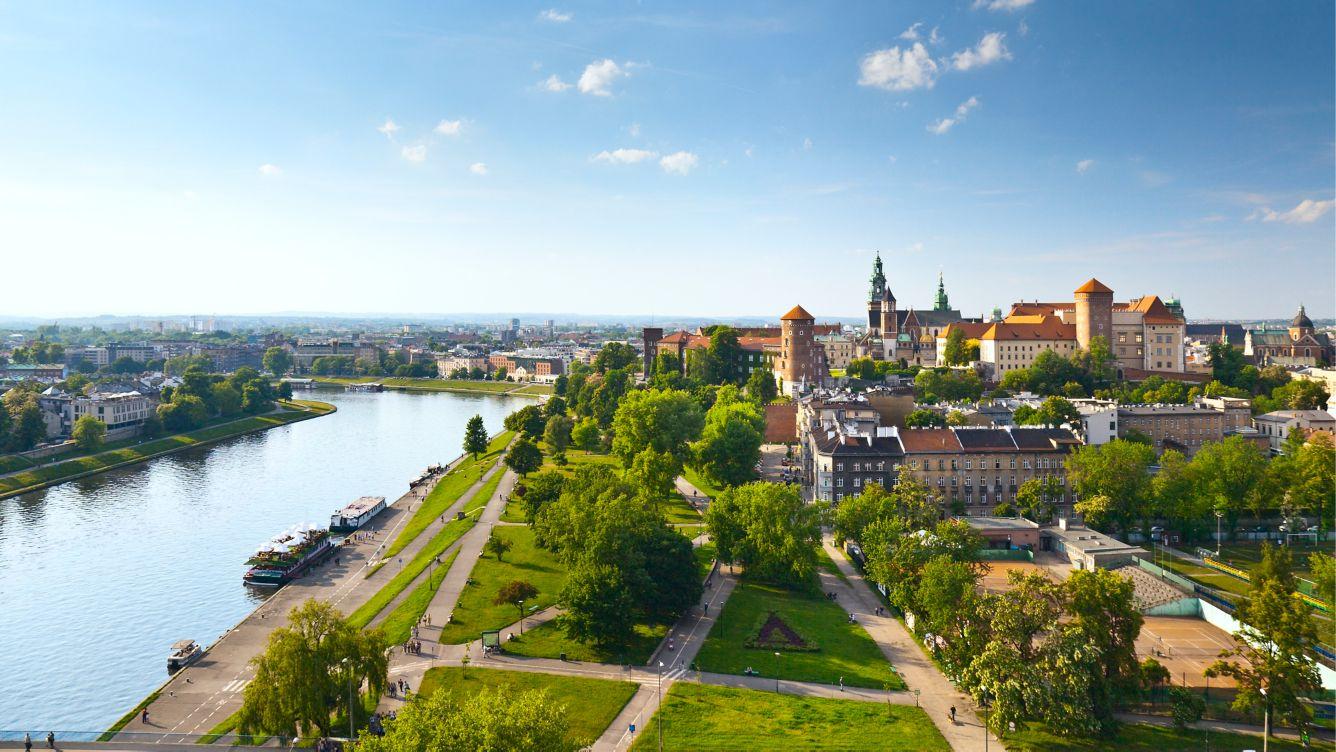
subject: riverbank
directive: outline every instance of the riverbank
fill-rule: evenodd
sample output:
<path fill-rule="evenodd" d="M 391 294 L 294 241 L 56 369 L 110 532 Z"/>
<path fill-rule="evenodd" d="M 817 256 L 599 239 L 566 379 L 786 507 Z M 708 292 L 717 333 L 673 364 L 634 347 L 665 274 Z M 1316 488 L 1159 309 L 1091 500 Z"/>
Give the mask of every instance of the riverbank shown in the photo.
<path fill-rule="evenodd" d="M 337 410 L 332 404 L 310 400 L 293 400 L 279 403 L 284 409 L 269 413 L 216 424 L 192 431 L 107 450 L 93 454 L 54 462 L 0 478 L 0 499 L 6 498 L 135 464 L 188 449 L 208 445 L 239 436 L 326 415 Z"/>
<path fill-rule="evenodd" d="M 550 385 L 533 383 L 497 381 L 419 378 L 389 377 L 342 377 L 318 376 L 312 378 L 316 383 L 339 385 L 378 383 L 386 388 L 408 391 L 473 393 L 495 395 L 538 397 L 551 394 L 554 390 Z"/>

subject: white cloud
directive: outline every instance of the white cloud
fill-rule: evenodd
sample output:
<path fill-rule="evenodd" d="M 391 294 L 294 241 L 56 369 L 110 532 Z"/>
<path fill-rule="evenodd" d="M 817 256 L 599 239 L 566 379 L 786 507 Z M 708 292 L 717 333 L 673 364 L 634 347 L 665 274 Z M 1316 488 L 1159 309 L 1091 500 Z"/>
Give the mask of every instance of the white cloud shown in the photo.
<path fill-rule="evenodd" d="M 424 145 L 416 145 L 414 146 L 406 146 L 401 149 L 401 154 L 403 158 L 411 162 L 418 163 L 425 161 L 427 154 L 427 147 Z"/>
<path fill-rule="evenodd" d="M 384 124 L 378 127 L 377 130 L 393 141 L 397 132 L 402 129 L 391 119 L 387 119 Z"/>
<path fill-rule="evenodd" d="M 630 136 L 634 137 L 638 137 L 640 135 L 641 127 L 639 123 L 632 123 L 627 129 Z"/>
<path fill-rule="evenodd" d="M 954 54 L 952 58 L 952 67 L 957 70 L 964 71 L 994 63 L 1003 60 L 1011 59 L 1011 55 L 1004 43 L 1005 34 L 1001 32 L 988 32 L 974 48 L 960 51 Z"/>
<path fill-rule="evenodd" d="M 685 151 L 679 151 L 663 157 L 660 161 L 660 165 L 664 171 L 681 175 L 685 175 L 697 166 L 698 158 L 695 154 Z"/>
<path fill-rule="evenodd" d="M 932 87 L 939 67 L 919 41 L 902 50 L 899 46 L 876 51 L 865 56 L 860 63 L 860 85 L 871 86 L 892 91 L 901 91 Z"/>
<path fill-rule="evenodd" d="M 810 137 L 804 139 L 803 144 L 803 150 L 809 150 L 813 147 L 813 143 Z"/>
<path fill-rule="evenodd" d="M 1090 159 L 1084 159 L 1077 162 L 1075 167 L 1077 174 L 1084 174 L 1090 170 L 1094 165 L 1096 160 Z"/>
<path fill-rule="evenodd" d="M 574 15 L 573 12 L 565 12 L 554 9 L 546 9 L 538 14 L 538 19 L 554 23 L 565 23 L 571 21 Z"/>
<path fill-rule="evenodd" d="M 965 120 L 970 112 L 977 107 L 980 103 L 976 96 L 972 96 L 957 107 L 952 117 L 943 118 L 928 126 L 928 130 L 936 135 L 943 135 L 956 125 Z"/>
<path fill-rule="evenodd" d="M 463 120 L 441 120 L 433 129 L 436 134 L 447 136 L 458 136 L 461 132 L 463 124 Z"/>
<path fill-rule="evenodd" d="M 749 158 L 753 157 L 754 151 L 752 146 L 747 146 L 744 150 L 744 155 Z"/>
<path fill-rule="evenodd" d="M 572 84 L 563 81 L 554 73 L 538 85 L 546 91 L 555 92 L 562 92 L 572 87 Z"/>
<path fill-rule="evenodd" d="M 278 166 L 268 163 L 262 165 L 258 168 L 258 172 L 263 176 L 268 177 L 276 177 L 282 174 L 282 170 Z"/>
<path fill-rule="evenodd" d="M 944 37 L 941 36 L 939 32 L 939 27 L 935 26 L 931 30 L 928 41 L 933 45 L 938 45 L 944 41 Z"/>
<path fill-rule="evenodd" d="M 633 164 L 658 156 L 656 152 L 639 149 L 620 148 L 612 151 L 603 151 L 593 157 L 592 161 L 605 162 L 611 164 Z"/>
<path fill-rule="evenodd" d="M 893 164 L 897 162 L 897 157 L 894 155 L 888 155 L 888 161 Z"/>
<path fill-rule="evenodd" d="M 920 37 L 919 28 L 924 24 L 921 22 L 916 22 L 898 36 L 899 39 L 910 41 L 917 41 Z"/>
<path fill-rule="evenodd" d="M 587 65 L 578 82 L 579 90 L 583 93 L 598 96 L 611 96 L 612 92 L 608 89 L 617 79 L 629 76 L 628 66 L 620 66 L 611 59 L 604 59 Z"/>
<path fill-rule="evenodd" d="M 1264 222 L 1280 222 L 1290 224 L 1307 224 L 1315 222 L 1332 210 L 1336 202 L 1332 200 L 1320 200 L 1304 199 L 1291 210 L 1282 212 L 1275 211 L 1269 207 L 1260 208 L 1247 218 L 1251 220 L 1260 219 Z"/>
<path fill-rule="evenodd" d="M 972 6 L 976 9 L 983 8 L 993 11 L 1005 11 L 1010 12 L 1018 10 L 1033 4 L 1034 0 L 975 0 Z"/>
<path fill-rule="evenodd" d="M 1029 32 L 1029 28 L 1028 23 L 1024 20 L 1020 20 L 1018 27 L 1018 32 L 1022 37 L 1027 36 Z"/>
<path fill-rule="evenodd" d="M 473 174 L 479 176 L 484 176 L 488 174 L 488 169 L 485 163 L 478 162 L 473 164 L 469 167 L 469 171 Z"/>

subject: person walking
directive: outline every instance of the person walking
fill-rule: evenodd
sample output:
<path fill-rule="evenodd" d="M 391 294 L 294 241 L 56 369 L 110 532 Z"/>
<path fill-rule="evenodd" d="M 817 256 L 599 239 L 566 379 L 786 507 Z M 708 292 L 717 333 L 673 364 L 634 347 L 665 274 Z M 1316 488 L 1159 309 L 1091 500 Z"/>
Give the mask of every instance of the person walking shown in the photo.
<path fill-rule="evenodd" d="M 953 724 L 956 722 L 956 708 L 954 705 L 949 708 L 949 715 L 950 719 Z"/>
<path fill-rule="evenodd" d="M 145 725 L 149 725 L 149 712 L 147 707 L 142 709 L 141 716 L 141 722 Z"/>
<path fill-rule="evenodd" d="M 840 675 L 839 680 L 839 689 L 842 693 L 844 690 L 844 677 Z"/>
<path fill-rule="evenodd" d="M 49 731 L 46 738 L 49 749 L 55 749 L 55 740 L 54 733 Z"/>
<path fill-rule="evenodd" d="M 25 732 L 23 741 L 24 747 L 25 752 L 31 752 L 32 746 L 32 741 L 31 737 L 29 733 Z"/>

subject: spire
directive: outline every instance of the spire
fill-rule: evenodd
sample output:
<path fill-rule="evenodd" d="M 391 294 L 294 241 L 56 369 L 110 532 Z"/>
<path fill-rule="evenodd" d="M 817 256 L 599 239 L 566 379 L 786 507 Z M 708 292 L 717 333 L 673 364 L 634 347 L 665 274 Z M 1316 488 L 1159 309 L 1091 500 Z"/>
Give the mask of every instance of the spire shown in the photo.
<path fill-rule="evenodd" d="M 883 265 L 878 251 L 875 258 L 873 273 L 870 279 L 870 288 L 869 301 L 880 301 L 887 286 L 883 269 Z"/>
<path fill-rule="evenodd" d="M 950 311 L 949 299 L 944 288 L 943 274 L 939 271 L 939 282 L 933 308 L 934 311 Z"/>

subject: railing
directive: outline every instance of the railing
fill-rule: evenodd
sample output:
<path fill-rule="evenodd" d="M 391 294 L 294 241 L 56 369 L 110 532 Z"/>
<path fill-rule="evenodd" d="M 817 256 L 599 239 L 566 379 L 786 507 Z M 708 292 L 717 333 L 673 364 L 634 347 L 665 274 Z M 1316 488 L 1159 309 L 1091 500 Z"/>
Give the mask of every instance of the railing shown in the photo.
<path fill-rule="evenodd" d="M 1251 577 L 1247 572 L 1223 563 L 1212 557 L 1203 557 L 1203 563 L 1208 567 L 1216 570 L 1245 582 L 1251 582 Z M 1325 613 L 1331 613 L 1331 606 L 1326 602 L 1313 597 L 1301 591 L 1296 591 L 1292 594 L 1308 605 Z"/>
<path fill-rule="evenodd" d="M 128 732 L 122 731 L 115 734 L 108 744 L 109 748 L 119 747 L 124 749 L 126 744 L 166 745 L 207 744 L 215 740 L 228 740 L 224 746 L 259 747 L 274 738 L 269 736 L 241 736 L 230 733 L 222 736 L 210 734 L 193 734 L 169 732 Z M 25 734 L 30 736 L 35 748 L 46 748 L 47 733 L 54 734 L 55 747 L 59 749 L 71 743 L 94 746 L 98 739 L 107 732 L 100 731 L 0 729 L 0 742 L 10 743 L 23 741 Z"/>

